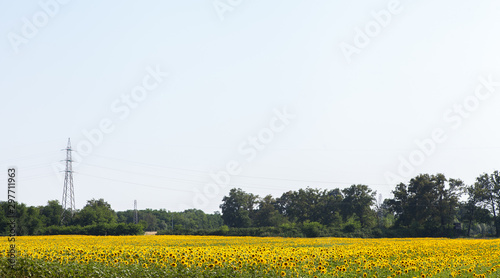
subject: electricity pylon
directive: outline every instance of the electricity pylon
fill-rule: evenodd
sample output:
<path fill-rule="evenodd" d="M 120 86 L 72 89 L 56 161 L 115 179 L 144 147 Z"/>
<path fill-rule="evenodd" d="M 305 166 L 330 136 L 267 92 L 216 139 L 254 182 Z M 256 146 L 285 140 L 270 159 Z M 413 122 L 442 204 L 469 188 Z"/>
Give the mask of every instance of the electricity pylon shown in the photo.
<path fill-rule="evenodd" d="M 138 224 L 138 219 L 137 204 L 137 200 L 134 200 L 134 224 Z"/>
<path fill-rule="evenodd" d="M 72 161 L 72 157 L 71 152 L 72 152 L 70 138 L 68 138 L 68 143 L 67 148 L 62 150 L 66 150 L 66 160 L 63 160 L 66 164 L 64 185 L 63 192 L 62 201 L 62 205 L 63 211 L 61 217 L 61 225 L 65 221 L 69 213 L 69 218 L 72 218 L 75 211 L 75 201 L 73 181 Z"/>

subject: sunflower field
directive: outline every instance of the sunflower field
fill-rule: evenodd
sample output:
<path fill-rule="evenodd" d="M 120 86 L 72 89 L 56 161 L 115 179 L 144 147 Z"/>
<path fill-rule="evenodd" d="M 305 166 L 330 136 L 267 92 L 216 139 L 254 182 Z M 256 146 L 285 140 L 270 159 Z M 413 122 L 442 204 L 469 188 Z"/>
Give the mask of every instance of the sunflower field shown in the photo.
<path fill-rule="evenodd" d="M 500 240 L 464 239 L 432 239 L 426 238 L 384 239 L 313 238 L 231 237 L 209 236 L 28 236 L 15 238 L 16 264 L 12 269 L 8 259 L 10 244 L 5 236 L 0 244 L 0 277 L 262 277 L 500 277 Z"/>

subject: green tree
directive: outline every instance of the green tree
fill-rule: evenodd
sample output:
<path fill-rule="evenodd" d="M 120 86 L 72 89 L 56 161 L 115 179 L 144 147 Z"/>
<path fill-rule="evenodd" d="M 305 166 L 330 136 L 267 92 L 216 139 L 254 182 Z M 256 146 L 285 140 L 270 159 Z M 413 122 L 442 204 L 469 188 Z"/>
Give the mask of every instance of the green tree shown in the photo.
<path fill-rule="evenodd" d="M 40 212 L 42 223 L 43 221 L 44 226 L 48 226 L 59 225 L 61 224 L 61 217 L 63 210 L 62 206 L 60 205 L 58 200 L 49 200 L 46 206 L 40 207 Z"/>
<path fill-rule="evenodd" d="M 80 211 L 75 214 L 74 219 L 75 224 L 83 226 L 101 224 L 112 224 L 116 223 L 117 219 L 116 213 L 112 209 L 110 205 L 101 198 L 100 200 L 93 199 L 88 201 L 85 207 Z"/>
<path fill-rule="evenodd" d="M 409 213 L 413 216 L 412 223 L 413 227 L 430 231 L 433 233 L 438 229 L 441 222 L 439 218 L 438 195 L 441 190 L 439 187 L 444 186 L 439 178 L 439 184 L 435 184 L 432 177 L 427 174 L 424 175 L 420 175 L 411 179 L 408 186 L 408 190 L 410 197 L 408 200 L 409 204 Z"/>
<path fill-rule="evenodd" d="M 336 188 L 329 191 L 323 191 L 320 201 L 319 210 L 323 211 L 319 220 L 319 222 L 325 225 L 335 226 L 339 227 L 342 223 L 341 209 L 342 207 L 344 197 L 340 189 Z"/>
<path fill-rule="evenodd" d="M 229 193 L 229 196 L 224 196 L 222 203 L 220 207 L 222 211 L 222 216 L 224 223 L 230 227 L 250 227 L 252 224 L 252 218 L 253 218 L 258 196 L 245 192 L 241 189 L 232 188 Z"/>
<path fill-rule="evenodd" d="M 448 179 L 448 187 L 444 189 L 444 193 L 440 196 L 441 212 L 441 224 L 443 228 L 452 229 L 455 221 L 457 219 L 460 202 L 460 196 L 466 187 L 463 181 L 459 179 Z"/>
<path fill-rule="evenodd" d="M 279 212 L 289 220 L 292 222 L 296 222 L 297 220 L 300 216 L 300 208 L 297 207 L 297 203 L 296 201 L 297 197 L 297 193 L 293 191 L 287 191 L 289 192 L 284 192 L 280 197 L 276 199 L 277 208 Z"/>
<path fill-rule="evenodd" d="M 40 212 L 38 208 L 36 207 L 31 206 L 27 208 L 26 213 L 26 217 L 22 224 L 26 226 L 28 236 L 29 235 L 38 235 L 40 231 L 43 226 L 43 224 L 40 218 Z"/>
<path fill-rule="evenodd" d="M 396 226 L 401 227 L 407 227 L 411 222 L 411 216 L 409 213 L 408 200 L 409 196 L 407 186 L 403 183 L 399 183 L 396 187 L 392 192 L 395 197 L 391 199 L 387 199 L 386 203 L 387 203 L 389 210 L 395 215 L 396 219 Z"/>
<path fill-rule="evenodd" d="M 26 204 L 20 203 L 16 203 L 15 208 L 16 235 L 22 236 L 25 235 L 35 235 L 39 233 L 43 226 L 40 215 L 39 208 L 32 206 L 26 206 Z M 7 216 L 7 212 L 10 207 L 8 202 L 1 202 L 1 206 L 2 212 L 0 212 L 0 234 L 10 234 L 10 220 Z"/>
<path fill-rule="evenodd" d="M 21 203 L 17 203 L 16 206 L 16 234 L 20 236 L 27 235 L 29 235 L 28 225 L 27 225 L 29 221 L 29 218 L 27 214 L 27 208 L 26 204 Z"/>
<path fill-rule="evenodd" d="M 496 210 L 497 210 L 494 214 L 495 219 L 494 220 L 496 231 L 496 236 L 500 238 L 500 172 L 498 171 L 494 171 L 490 176 L 491 186 L 490 184 L 491 196 L 495 201 L 496 203 Z"/>
<path fill-rule="evenodd" d="M 156 217 L 151 209 L 147 209 L 146 211 L 141 212 L 141 216 L 140 219 L 144 220 L 147 224 L 147 226 L 145 228 L 146 231 L 156 231 L 158 228 L 158 224 L 157 217 Z"/>
<path fill-rule="evenodd" d="M 477 223 L 486 223 L 490 221 L 489 217 L 488 217 L 490 213 L 489 210 L 485 209 L 485 205 L 483 201 L 486 194 L 486 190 L 480 182 L 476 182 L 472 185 L 464 187 L 464 191 L 467 195 L 467 199 L 462 206 L 464 210 L 463 220 L 467 222 L 467 236 L 470 236 L 471 230 L 473 225 Z"/>
<path fill-rule="evenodd" d="M 126 211 L 122 211 L 116 212 L 117 216 L 117 222 L 120 223 L 133 223 L 134 219 L 134 210 L 128 210 Z"/>
<path fill-rule="evenodd" d="M 302 223 L 308 221 L 313 222 L 330 223 L 335 217 L 335 201 L 338 196 L 338 192 L 315 189 L 309 187 L 305 189 L 300 189 L 297 191 L 289 191 L 282 194 L 283 195 L 276 200 L 277 207 L 279 212 L 293 222 L 297 222 Z"/>
<path fill-rule="evenodd" d="M 443 232 L 447 229 L 451 229 L 454 221 L 458 213 L 459 204 L 458 197 L 464 185 L 462 181 L 451 179 L 448 182 L 443 174 L 432 175 L 422 174 L 411 179 L 408 185 L 400 183 L 393 192 L 394 198 L 387 201 L 391 211 L 395 213 L 397 219 L 396 225 L 408 228 L 420 235 L 436 235 Z"/>
<path fill-rule="evenodd" d="M 376 223 L 376 214 L 371 208 L 374 204 L 375 200 L 376 192 L 374 192 L 366 185 L 357 184 L 359 185 L 352 185 L 348 188 L 343 189 L 342 191 L 344 198 L 342 201 L 342 213 L 345 220 L 349 217 L 355 215 L 359 218 L 360 223 L 363 228 L 369 228 L 373 227 Z"/>
<path fill-rule="evenodd" d="M 8 218 L 7 215 L 9 204 L 8 202 L 2 201 L 0 203 L 1 212 L 0 210 L 0 235 L 8 235 L 9 233 L 10 227 L 9 225 L 10 223 Z"/>
<path fill-rule="evenodd" d="M 493 216 L 492 220 L 495 227 L 497 237 L 500 236 L 500 211 L 500 174 L 498 171 L 494 171 L 494 173 L 490 175 L 486 173 L 482 174 L 476 180 L 476 182 L 478 198 L 489 210 Z"/>
<path fill-rule="evenodd" d="M 280 214 L 276 207 L 277 207 L 276 200 L 270 195 L 268 195 L 258 201 L 258 208 L 255 214 L 255 225 L 260 227 L 273 226 L 278 226 L 282 224 L 287 223 L 285 217 Z"/>

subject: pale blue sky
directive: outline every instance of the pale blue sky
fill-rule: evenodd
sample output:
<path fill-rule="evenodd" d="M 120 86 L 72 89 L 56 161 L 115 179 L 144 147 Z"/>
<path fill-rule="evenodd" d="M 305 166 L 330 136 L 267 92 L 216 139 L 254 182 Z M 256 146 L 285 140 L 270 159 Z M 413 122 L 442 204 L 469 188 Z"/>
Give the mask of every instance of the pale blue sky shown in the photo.
<path fill-rule="evenodd" d="M 178 210 L 195 207 L 210 212 L 217 210 L 223 196 L 234 186 L 255 194 L 280 196 L 283 192 L 309 186 L 329 189 L 357 183 L 367 184 L 387 199 L 396 183 L 384 177 L 389 171 L 405 181 L 419 173 L 439 173 L 471 183 L 479 174 L 500 169 L 500 86 L 493 87 L 490 95 L 474 103 L 474 90 L 487 93 L 479 78 L 500 81 L 500 1 L 352 1 L 348 3 L 337 1 L 149 1 L 135 2 L 69 1 L 65 4 L 49 0 L 16 2 L 0 0 L 0 92 L 2 97 L 0 113 L 0 164 L 3 169 L 15 164 L 19 172 L 19 200 L 30 205 L 44 205 L 48 200 L 61 199 L 63 184 L 55 166 L 66 156 L 61 150 L 70 136 L 74 147 L 89 141 L 83 133 L 96 131 L 101 121 L 109 121 L 112 128 L 75 166 L 74 182 L 77 208 L 81 209 L 90 198 L 104 198 L 116 210 L 131 209 L 136 198 L 139 208 Z M 246 140 L 269 127 L 269 123 L 284 107 L 295 117 L 250 160 L 238 149 Z M 436 128 L 442 130 L 447 140 L 437 145 L 406 177 L 399 172 L 401 157 L 407 159 L 419 148 L 414 141 L 428 139 Z M 399 8 L 358 52 L 347 59 L 341 47 L 343 43 L 355 47 L 357 28 L 364 30 L 392 4 Z M 156 82 L 149 71 L 169 72 L 154 88 L 125 116 L 126 105 L 121 95 L 129 96 L 147 77 L 150 85 Z M 239 161 L 241 173 L 230 177 L 230 186 L 223 185 L 212 191 L 210 173 L 224 170 L 229 161 Z M 468 102 L 470 109 L 462 116 L 450 109 Z M 220 17 L 213 4 L 221 6 L 236 3 Z M 28 25 L 38 21 L 35 33 L 26 33 Z"/>

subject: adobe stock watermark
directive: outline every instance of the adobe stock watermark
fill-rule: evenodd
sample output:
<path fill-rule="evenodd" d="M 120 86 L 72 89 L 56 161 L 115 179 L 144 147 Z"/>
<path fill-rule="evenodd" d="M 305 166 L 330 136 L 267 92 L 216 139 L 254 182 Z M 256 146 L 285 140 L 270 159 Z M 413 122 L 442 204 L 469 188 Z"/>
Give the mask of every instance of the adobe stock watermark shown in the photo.
<path fill-rule="evenodd" d="M 161 70 L 159 64 L 154 68 L 150 66 L 146 68 L 146 75 L 142 78 L 142 82 L 133 87 L 128 93 L 121 94 L 118 98 L 111 102 L 110 109 L 118 119 L 118 121 L 110 117 L 102 118 L 96 126 L 90 130 L 84 129 L 81 131 L 84 138 L 77 143 L 73 149 L 77 151 L 73 154 L 74 167 L 79 165 L 83 159 L 92 153 L 94 149 L 102 144 L 106 136 L 115 131 L 117 122 L 126 120 L 137 107 L 148 98 L 148 96 L 162 84 L 169 73 Z M 53 168 L 59 178 L 63 181 L 63 174 L 61 174 L 65 169 L 65 163 L 54 163 Z"/>
<path fill-rule="evenodd" d="M 10 265 L 11 270 L 15 268 L 17 260 L 16 238 L 17 222 L 17 218 L 16 207 L 18 203 L 17 197 L 18 187 L 18 174 L 17 167 L 9 167 L 7 170 L 7 186 L 8 184 L 7 195 L 8 199 L 7 206 L 6 216 L 8 220 L 8 227 L 9 235 L 7 239 L 8 243 L 7 259 Z"/>
<path fill-rule="evenodd" d="M 40 9 L 33 14 L 30 18 L 25 17 L 21 17 L 22 25 L 19 33 L 12 31 L 7 34 L 7 38 L 15 53 L 19 53 L 19 47 L 24 44 L 28 43 L 30 39 L 32 39 L 38 35 L 41 29 L 48 25 L 51 19 L 58 15 L 62 7 L 70 2 L 72 0 L 44 0 L 37 2 Z"/>
<path fill-rule="evenodd" d="M 220 20 L 220 21 L 224 21 L 226 13 L 230 13 L 234 11 L 236 8 L 242 4 L 243 0 L 214 0 L 212 3 L 216 13 Z"/>
<path fill-rule="evenodd" d="M 217 171 L 213 171 L 209 173 L 211 181 L 205 184 L 201 191 L 194 187 L 194 196 L 192 202 L 192 206 L 188 207 L 203 208 L 209 204 L 209 200 L 218 197 L 218 196 L 222 189 L 226 189 L 230 184 L 232 177 L 239 175 L 243 170 L 242 162 L 250 163 L 255 160 L 259 152 L 263 150 L 274 140 L 276 135 L 284 131 L 286 128 L 296 116 L 288 111 L 286 107 L 284 107 L 280 110 L 276 109 L 273 110 L 273 116 L 269 121 L 267 126 L 261 129 L 256 133 L 248 137 L 239 144 L 237 148 L 238 154 L 242 157 L 239 159 L 231 160 L 227 162 L 224 169 Z"/>
<path fill-rule="evenodd" d="M 353 38 L 353 42 L 354 43 L 350 44 L 344 41 L 339 44 L 339 46 L 344 56 L 349 64 L 352 62 L 352 56 L 355 54 L 360 54 L 362 50 L 366 48 L 371 42 L 371 40 L 380 35 L 383 29 L 387 27 L 392 21 L 393 16 L 400 14 L 402 12 L 403 8 L 399 0 L 392 0 L 388 3 L 386 8 L 378 11 L 372 11 L 371 16 L 373 19 L 369 21 L 365 24 L 363 28 L 355 27 L 355 34 Z"/>
<path fill-rule="evenodd" d="M 495 93 L 499 91 L 500 83 L 493 80 L 491 74 L 487 77 L 479 76 L 479 83 L 475 88 L 474 92 L 468 95 L 460 102 L 455 104 L 443 113 L 443 121 L 447 124 L 442 127 L 437 127 L 433 129 L 428 137 L 421 140 L 414 140 L 416 147 L 406 156 L 398 156 L 399 163 L 397 167 L 397 174 L 388 170 L 384 175 L 387 182 L 392 184 L 412 177 L 416 169 L 423 164 L 426 160 L 436 152 L 437 147 L 448 139 L 448 132 L 457 129 L 462 126 L 464 120 L 468 118 L 480 107 L 481 103 L 487 100 Z"/>

